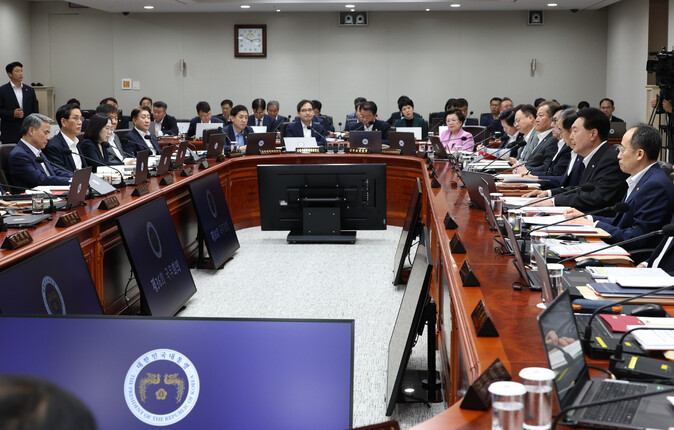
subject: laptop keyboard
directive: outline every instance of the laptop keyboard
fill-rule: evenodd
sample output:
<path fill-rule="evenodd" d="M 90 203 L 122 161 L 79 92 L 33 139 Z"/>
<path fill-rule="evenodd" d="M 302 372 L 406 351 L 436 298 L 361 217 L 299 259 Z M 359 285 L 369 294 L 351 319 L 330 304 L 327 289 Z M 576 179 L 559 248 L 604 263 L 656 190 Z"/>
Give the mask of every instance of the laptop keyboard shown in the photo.
<path fill-rule="evenodd" d="M 583 418 L 590 420 L 597 421 L 624 424 L 630 424 L 633 420 L 640 403 L 640 399 L 633 399 L 596 406 L 591 407 L 586 409 Z M 642 384 L 626 383 L 619 383 L 607 381 L 602 381 L 598 390 L 590 401 L 593 402 L 641 394 L 646 391 L 647 386 Z"/>

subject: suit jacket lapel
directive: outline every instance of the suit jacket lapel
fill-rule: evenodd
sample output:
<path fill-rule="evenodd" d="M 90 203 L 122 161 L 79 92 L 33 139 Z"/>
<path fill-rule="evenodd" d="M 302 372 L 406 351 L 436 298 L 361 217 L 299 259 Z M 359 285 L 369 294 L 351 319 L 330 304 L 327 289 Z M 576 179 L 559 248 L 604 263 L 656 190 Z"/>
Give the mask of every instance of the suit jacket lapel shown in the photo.
<path fill-rule="evenodd" d="M 648 180 L 653 173 L 653 168 L 658 169 L 660 168 L 658 164 L 656 163 L 647 170 L 635 186 L 632 192 L 629 197 L 625 202 L 628 203 L 634 199 L 641 186 Z"/>

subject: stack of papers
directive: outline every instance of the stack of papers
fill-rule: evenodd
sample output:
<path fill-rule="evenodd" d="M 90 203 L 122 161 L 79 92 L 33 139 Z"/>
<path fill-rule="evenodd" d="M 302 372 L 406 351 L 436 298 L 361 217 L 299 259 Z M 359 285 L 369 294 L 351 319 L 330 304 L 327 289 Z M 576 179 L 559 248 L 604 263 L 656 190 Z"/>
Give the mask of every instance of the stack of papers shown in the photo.
<path fill-rule="evenodd" d="M 556 223 L 566 221 L 564 215 L 552 215 L 548 216 L 526 216 L 522 217 L 522 221 L 527 224 L 542 225 L 548 225 Z M 569 223 L 561 225 L 559 226 L 576 226 L 581 225 L 579 219 L 567 221 Z M 577 222 L 579 224 L 573 224 Z M 592 227 L 591 225 L 587 227 Z"/>
<path fill-rule="evenodd" d="M 507 183 L 537 183 L 541 182 L 537 179 L 524 177 L 518 174 L 500 174 L 495 177 L 501 181 Z"/>
<path fill-rule="evenodd" d="M 648 350 L 674 350 L 674 318 L 658 317 L 639 317 L 641 324 L 627 326 L 627 330 L 645 326 L 663 328 L 671 328 L 671 330 L 638 330 L 631 332 L 635 339 L 639 342 L 643 349 Z"/>
<path fill-rule="evenodd" d="M 589 242 L 573 244 L 563 244 L 559 242 L 550 245 L 548 249 L 563 258 L 577 256 L 594 250 L 598 250 L 606 246 L 606 244 L 602 242 Z M 610 256 L 629 256 L 630 254 L 622 247 L 615 246 L 600 251 L 597 253 L 591 253 L 585 257 Z"/>

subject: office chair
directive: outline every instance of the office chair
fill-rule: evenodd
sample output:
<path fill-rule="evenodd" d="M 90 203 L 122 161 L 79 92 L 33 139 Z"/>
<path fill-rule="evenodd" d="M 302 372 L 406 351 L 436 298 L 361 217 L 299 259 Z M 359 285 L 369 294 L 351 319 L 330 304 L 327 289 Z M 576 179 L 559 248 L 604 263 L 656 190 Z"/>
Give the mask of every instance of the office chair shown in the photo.
<path fill-rule="evenodd" d="M 0 147 L 0 182 L 5 184 L 9 184 L 8 177 L 8 171 L 9 162 L 8 164 L 9 155 L 16 145 L 17 144 L 2 144 Z M 7 192 L 12 193 L 12 189 L 8 190 L 6 189 Z"/>

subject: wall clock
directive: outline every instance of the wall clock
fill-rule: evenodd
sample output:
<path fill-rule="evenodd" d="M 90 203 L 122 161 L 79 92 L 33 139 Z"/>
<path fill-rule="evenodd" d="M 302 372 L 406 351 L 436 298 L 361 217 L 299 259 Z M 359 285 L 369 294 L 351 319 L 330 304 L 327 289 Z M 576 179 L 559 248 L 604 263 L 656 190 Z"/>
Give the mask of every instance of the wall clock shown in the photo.
<path fill-rule="evenodd" d="M 267 50 L 266 37 L 266 25 L 235 25 L 235 57 L 266 57 Z"/>

